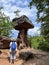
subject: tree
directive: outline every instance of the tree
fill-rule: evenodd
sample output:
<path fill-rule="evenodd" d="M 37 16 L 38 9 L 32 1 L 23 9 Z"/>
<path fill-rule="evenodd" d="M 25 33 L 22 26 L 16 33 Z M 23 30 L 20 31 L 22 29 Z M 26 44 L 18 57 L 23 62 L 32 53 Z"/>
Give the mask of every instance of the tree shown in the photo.
<path fill-rule="evenodd" d="M 36 6 L 37 10 L 38 10 L 37 13 L 37 21 L 40 22 L 41 22 L 41 33 L 46 40 L 47 41 L 49 42 L 49 0 L 32 0 L 30 3 L 30 8 L 32 5 Z M 42 16 L 41 14 L 42 12 Z"/>
<path fill-rule="evenodd" d="M 12 33 L 11 30 L 13 28 L 12 25 L 14 23 L 11 22 L 9 17 L 4 14 L 4 12 L 2 12 L 2 7 L 0 7 L 0 35 L 7 36 L 9 37 L 10 33 Z"/>

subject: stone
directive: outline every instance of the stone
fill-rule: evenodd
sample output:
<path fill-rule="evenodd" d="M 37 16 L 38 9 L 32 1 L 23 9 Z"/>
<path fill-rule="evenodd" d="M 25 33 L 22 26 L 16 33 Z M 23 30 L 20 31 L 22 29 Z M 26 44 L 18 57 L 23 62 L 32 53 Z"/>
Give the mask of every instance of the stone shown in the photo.
<path fill-rule="evenodd" d="M 19 53 L 19 58 L 20 58 L 27 61 L 27 60 L 32 59 L 34 58 L 34 54 L 32 52 L 28 51 L 26 52 L 24 51 Z"/>

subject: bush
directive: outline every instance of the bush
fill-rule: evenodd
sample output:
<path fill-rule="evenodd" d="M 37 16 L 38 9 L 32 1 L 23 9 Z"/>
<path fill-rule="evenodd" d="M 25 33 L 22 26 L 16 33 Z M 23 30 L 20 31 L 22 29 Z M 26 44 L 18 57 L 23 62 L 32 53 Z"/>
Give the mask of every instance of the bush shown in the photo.
<path fill-rule="evenodd" d="M 44 36 L 32 36 L 34 37 L 30 37 L 29 40 L 31 47 L 36 48 L 34 49 L 39 49 L 45 51 L 49 51 L 49 42 L 46 41 L 43 37 Z"/>
<path fill-rule="evenodd" d="M 39 42 L 41 38 L 41 36 L 32 36 L 34 37 L 30 37 L 29 40 L 31 47 L 31 48 L 38 49 Z"/>
<path fill-rule="evenodd" d="M 41 41 L 39 44 L 38 49 L 40 49 L 44 51 L 49 51 L 49 43 L 46 41 Z"/>

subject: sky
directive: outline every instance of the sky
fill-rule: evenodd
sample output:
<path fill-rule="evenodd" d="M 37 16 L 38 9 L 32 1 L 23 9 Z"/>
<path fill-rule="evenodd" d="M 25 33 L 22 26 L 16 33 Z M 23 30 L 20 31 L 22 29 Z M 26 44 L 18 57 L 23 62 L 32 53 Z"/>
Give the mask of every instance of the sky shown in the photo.
<path fill-rule="evenodd" d="M 14 11 L 18 10 L 16 9 L 20 10 L 19 14 L 20 16 L 25 15 L 31 20 L 33 25 L 34 25 L 34 28 L 33 29 L 29 29 L 28 31 L 28 35 L 35 36 L 37 33 L 39 36 L 40 32 L 40 28 L 41 24 L 36 22 L 37 14 L 36 15 L 37 11 L 37 10 L 35 6 L 32 6 L 31 10 L 29 7 L 29 2 L 32 0 L 0 0 L 0 6 L 4 7 L 3 8 L 3 11 L 8 17 L 9 15 L 11 22 L 14 17 L 15 19 L 16 14 L 15 16 Z M 18 32 L 20 31 L 12 30 L 13 34 L 14 32 L 13 37 L 16 38 L 17 38 Z"/>

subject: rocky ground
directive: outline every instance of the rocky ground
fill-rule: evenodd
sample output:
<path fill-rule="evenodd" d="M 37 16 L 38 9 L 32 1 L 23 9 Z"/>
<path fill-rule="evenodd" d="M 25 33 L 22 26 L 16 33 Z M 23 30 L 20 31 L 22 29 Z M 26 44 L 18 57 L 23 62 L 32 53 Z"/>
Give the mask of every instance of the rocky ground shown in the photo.
<path fill-rule="evenodd" d="M 13 65 L 49 65 L 49 52 L 45 52 L 33 49 L 27 48 L 25 49 L 23 49 L 19 51 L 18 49 L 17 53 L 16 56 L 17 56 L 16 60 L 14 64 L 10 64 Z M 2 50 L 4 49 L 0 49 L 0 51 L 3 53 L 0 53 L 0 65 L 5 65 L 3 64 L 8 65 L 10 65 L 9 60 L 9 55 L 10 57 L 9 52 L 9 50 L 7 49 Z M 19 58 L 19 52 L 21 52 L 22 51 L 30 51 L 36 56 L 32 59 L 30 59 L 27 61 L 23 60 Z"/>

